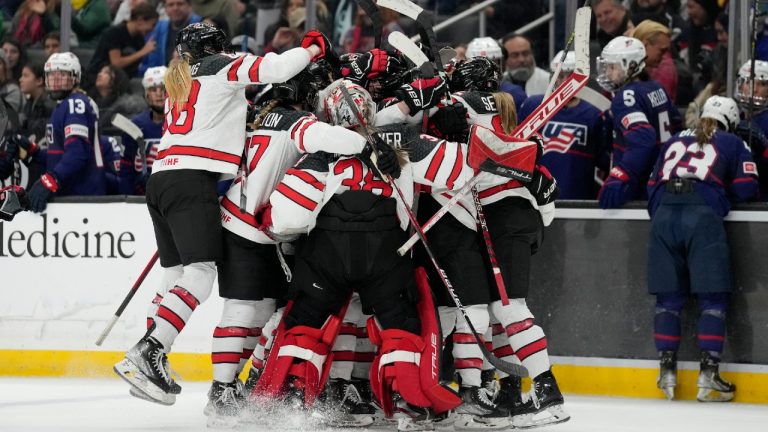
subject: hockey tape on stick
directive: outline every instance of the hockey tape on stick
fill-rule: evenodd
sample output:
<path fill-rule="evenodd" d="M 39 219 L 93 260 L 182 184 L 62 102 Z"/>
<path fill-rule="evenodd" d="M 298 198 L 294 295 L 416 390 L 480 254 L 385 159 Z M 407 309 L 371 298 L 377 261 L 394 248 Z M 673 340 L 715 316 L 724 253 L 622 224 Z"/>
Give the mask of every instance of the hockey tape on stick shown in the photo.
<path fill-rule="evenodd" d="M 588 26 L 591 19 L 591 10 L 589 6 L 590 0 L 586 0 L 584 6 L 578 9 L 576 15 L 574 28 L 567 41 L 559 62 L 558 62 L 554 71 L 553 71 L 551 80 L 544 94 L 544 98 L 548 97 L 552 92 L 556 81 L 559 75 L 566 58 L 567 54 L 575 40 L 577 32 L 583 32 L 579 25 L 583 25 L 584 16 L 580 17 L 580 15 L 586 14 L 590 16 L 586 18 Z"/>

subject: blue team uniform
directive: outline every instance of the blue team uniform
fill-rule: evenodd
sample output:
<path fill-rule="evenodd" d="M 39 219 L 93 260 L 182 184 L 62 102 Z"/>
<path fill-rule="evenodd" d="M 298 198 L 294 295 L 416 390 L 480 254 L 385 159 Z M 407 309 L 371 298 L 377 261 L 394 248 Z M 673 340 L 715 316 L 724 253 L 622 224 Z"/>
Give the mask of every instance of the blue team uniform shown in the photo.
<path fill-rule="evenodd" d="M 111 136 L 101 135 L 99 140 L 101 148 L 104 164 L 104 173 L 106 185 L 106 193 L 110 195 L 119 194 L 119 177 L 122 153 L 120 146 L 116 138 Z"/>
<path fill-rule="evenodd" d="M 59 186 L 58 195 L 104 195 L 106 190 L 101 149 L 98 145 L 94 145 L 97 141 L 97 133 L 98 113 L 92 100 L 86 95 L 80 92 L 74 92 L 60 102 L 54 110 L 46 127 L 46 134 L 49 145 L 46 157 L 46 163 L 47 171 L 55 176 Z"/>
<path fill-rule="evenodd" d="M 510 82 L 502 82 L 500 85 L 499 90 L 508 93 L 512 96 L 515 103 L 515 107 L 518 112 L 521 110 L 522 106 L 525 101 L 527 97 L 525 90 L 521 86 L 514 84 Z M 526 117 L 521 115 L 520 119 L 524 119 Z"/>
<path fill-rule="evenodd" d="M 602 112 L 582 99 L 575 107 L 561 109 L 540 131 L 544 139 L 544 152 L 540 163 L 545 166 L 556 179 L 560 188 L 559 199 L 596 199 L 597 185 L 594 180 L 595 171 L 600 153 L 605 150 L 604 140 L 605 122 Z M 527 98 L 519 112 L 519 118 L 524 119 L 540 105 L 543 99 L 543 94 Z"/>
<path fill-rule="evenodd" d="M 615 93 L 611 106 L 614 133 L 613 154 L 613 167 L 604 187 L 606 189 L 615 186 L 615 182 L 623 182 L 620 203 L 605 203 L 601 195 L 601 207 L 614 207 L 619 206 L 628 200 L 646 200 L 646 184 L 657 157 L 660 145 L 672 135 L 680 130 L 682 119 L 677 109 L 672 103 L 664 89 L 655 81 L 636 81 L 628 84 Z"/>
<path fill-rule="evenodd" d="M 746 132 L 751 130 L 752 139 L 751 144 L 753 156 L 758 167 L 758 172 L 768 172 L 768 109 L 754 115 L 751 122 L 748 120 L 742 120 L 737 129 L 743 133 L 742 137 L 746 142 L 750 142 L 749 138 L 750 132 Z M 760 189 L 760 197 L 763 201 L 768 200 L 768 175 L 766 177 L 759 179 Z"/>
<path fill-rule="evenodd" d="M 122 140 L 124 148 L 121 162 L 120 177 L 120 193 L 128 195 L 137 194 L 143 195 L 146 184 L 146 180 L 151 172 L 151 167 L 157 153 L 157 147 L 162 136 L 162 121 L 157 123 L 152 121 L 152 111 L 148 110 L 134 116 L 131 120 L 142 130 L 144 138 L 147 161 L 147 176 L 142 176 L 142 161 L 138 150 L 138 146 L 137 142 L 127 135 L 123 133 Z"/>

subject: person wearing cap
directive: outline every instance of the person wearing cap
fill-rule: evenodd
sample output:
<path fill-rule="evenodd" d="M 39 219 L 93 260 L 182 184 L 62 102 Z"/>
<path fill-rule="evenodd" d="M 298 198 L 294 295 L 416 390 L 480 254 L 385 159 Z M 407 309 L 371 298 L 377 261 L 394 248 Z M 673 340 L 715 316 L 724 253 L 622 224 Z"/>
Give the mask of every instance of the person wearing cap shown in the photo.
<path fill-rule="evenodd" d="M 144 58 L 139 67 L 139 75 L 143 76 L 147 69 L 151 67 L 165 66 L 169 64 L 174 52 L 176 35 L 178 31 L 190 24 L 200 22 L 202 17 L 193 12 L 192 6 L 190 0 L 165 0 L 165 11 L 168 18 L 158 20 L 153 31 L 145 39 L 153 39 L 156 43 L 156 48 Z"/>

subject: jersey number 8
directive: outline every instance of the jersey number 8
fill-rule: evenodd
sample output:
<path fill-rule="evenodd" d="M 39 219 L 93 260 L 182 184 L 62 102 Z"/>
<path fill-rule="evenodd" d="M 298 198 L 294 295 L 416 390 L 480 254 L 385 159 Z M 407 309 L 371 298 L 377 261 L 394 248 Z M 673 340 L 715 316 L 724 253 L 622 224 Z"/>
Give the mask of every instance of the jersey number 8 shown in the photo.
<path fill-rule="evenodd" d="M 167 130 L 169 133 L 182 135 L 186 134 L 192 129 L 195 113 L 195 107 L 200 89 L 200 84 L 198 80 L 193 80 L 190 92 L 187 101 L 181 110 L 174 105 L 171 109 L 166 118 Z"/>

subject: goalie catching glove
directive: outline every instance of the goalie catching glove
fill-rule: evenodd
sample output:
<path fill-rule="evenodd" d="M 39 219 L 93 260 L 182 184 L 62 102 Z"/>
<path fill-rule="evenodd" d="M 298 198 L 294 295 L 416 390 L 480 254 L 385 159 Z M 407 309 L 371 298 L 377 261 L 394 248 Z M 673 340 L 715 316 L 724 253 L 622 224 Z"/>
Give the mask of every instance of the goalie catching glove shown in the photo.
<path fill-rule="evenodd" d="M 422 110 L 431 108 L 437 105 L 441 98 L 447 91 L 447 84 L 442 78 L 438 77 L 432 78 L 421 78 L 414 81 L 412 83 L 403 85 L 395 91 L 395 96 L 409 107 L 411 117 L 417 113 Z"/>

